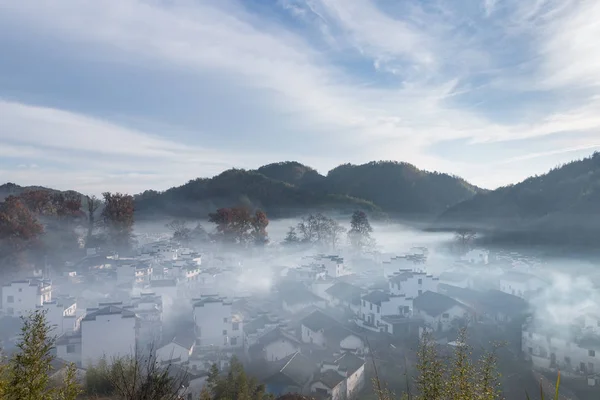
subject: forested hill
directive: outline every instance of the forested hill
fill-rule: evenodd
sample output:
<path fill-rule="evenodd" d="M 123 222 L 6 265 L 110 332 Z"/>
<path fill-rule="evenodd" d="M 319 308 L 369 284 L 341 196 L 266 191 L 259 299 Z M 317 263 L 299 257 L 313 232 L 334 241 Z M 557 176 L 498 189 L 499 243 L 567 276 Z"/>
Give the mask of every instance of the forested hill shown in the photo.
<path fill-rule="evenodd" d="M 493 191 L 479 194 L 452 207 L 441 215 L 437 223 L 438 227 L 450 228 L 458 226 L 491 229 L 492 237 L 497 240 L 527 244 L 543 243 L 570 244 L 600 244 L 600 152 L 582 160 L 572 162 L 553 169 L 544 175 L 529 178 L 518 184 L 503 187 Z"/>
<path fill-rule="evenodd" d="M 7 196 L 17 196 L 27 191 L 44 190 L 53 193 L 70 193 L 74 194 L 81 195 L 80 193 L 73 191 L 61 191 L 40 186 L 21 186 L 17 184 L 11 182 L 0 185 L 0 202 L 4 200 Z"/>
<path fill-rule="evenodd" d="M 324 176 L 312 168 L 296 162 L 282 162 L 263 166 L 256 170 L 231 169 L 209 179 L 197 179 L 163 192 L 148 191 L 136 196 L 136 208 L 140 216 L 163 215 L 183 217 L 195 217 L 202 216 L 216 208 L 236 204 L 245 204 L 262 208 L 272 217 L 282 217 L 300 214 L 310 210 L 327 210 L 348 211 L 359 209 L 374 212 L 382 211 L 391 214 L 436 216 L 452 205 L 469 198 L 481 190 L 459 178 L 444 174 L 422 171 L 409 164 L 393 162 L 374 162 L 362 165 L 346 164 L 336 168 Z"/>

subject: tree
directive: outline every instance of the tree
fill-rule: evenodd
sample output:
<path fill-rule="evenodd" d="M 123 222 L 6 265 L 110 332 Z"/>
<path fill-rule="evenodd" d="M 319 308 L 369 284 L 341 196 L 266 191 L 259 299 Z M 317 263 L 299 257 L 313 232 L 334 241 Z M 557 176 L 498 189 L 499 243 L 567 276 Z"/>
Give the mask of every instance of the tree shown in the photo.
<path fill-rule="evenodd" d="M 353 248 L 359 251 L 364 251 L 365 248 L 372 247 L 374 244 L 374 239 L 370 236 L 373 230 L 370 224 L 366 213 L 362 211 L 355 211 L 351 218 L 351 228 L 348 233 L 348 237 Z"/>
<path fill-rule="evenodd" d="M 103 360 L 95 366 L 88 368 L 86 375 L 86 387 L 88 394 L 98 396 L 111 396 L 115 395 L 124 400 L 172 400 L 181 399 L 180 395 L 188 376 L 187 372 L 170 366 L 162 367 L 154 354 L 148 357 L 138 355 L 118 358 L 110 361 Z"/>
<path fill-rule="evenodd" d="M 264 385 L 259 383 L 254 379 L 247 376 L 241 363 L 234 356 L 231 360 L 229 369 L 226 374 L 221 374 L 217 366 L 213 365 L 210 369 L 205 389 L 201 395 L 201 400 L 228 400 L 232 399 L 241 400 L 263 400 L 272 399 L 273 397 L 267 393 Z"/>
<path fill-rule="evenodd" d="M 188 243 L 191 239 L 192 230 L 188 227 L 185 221 L 176 219 L 165 225 L 165 226 L 173 232 L 173 239 L 179 241 L 183 243 Z"/>
<path fill-rule="evenodd" d="M 318 213 L 319 214 L 312 214 L 307 217 L 303 217 L 297 226 L 297 230 L 301 233 L 300 241 L 304 243 L 311 243 L 321 245 L 325 245 L 329 244 L 334 248 L 336 247 L 342 234 L 346 231 L 337 221 L 322 214 Z"/>
<path fill-rule="evenodd" d="M 462 254 L 466 253 L 470 248 L 476 237 L 476 232 L 470 229 L 466 228 L 458 228 L 455 233 L 455 240 L 457 243 L 459 250 Z"/>
<path fill-rule="evenodd" d="M 266 213 L 260 210 L 256 210 L 254 215 L 252 219 L 252 238 L 254 243 L 258 245 L 264 245 L 268 243 L 268 234 L 266 229 L 269 223 Z"/>
<path fill-rule="evenodd" d="M 23 203 L 19 198 L 12 196 L 8 196 L 0 206 L 0 263 L 6 266 L 19 267 L 23 267 L 27 264 L 26 257 L 26 251 L 31 249 L 38 243 L 38 239 L 44 230 L 43 227 L 32 213 Z"/>
<path fill-rule="evenodd" d="M 135 209 L 134 204 L 134 200 L 132 196 L 127 194 L 103 192 L 105 207 L 102 212 L 102 217 L 110 240 L 115 248 L 120 249 L 130 248 L 133 238 L 134 214 Z"/>
<path fill-rule="evenodd" d="M 284 244 L 287 245 L 297 245 L 300 241 L 300 240 L 296 232 L 296 227 L 291 226 L 288 231 L 284 240 Z"/>
<path fill-rule="evenodd" d="M 235 207 L 231 208 L 220 208 L 214 213 L 209 214 L 209 222 L 216 224 L 216 231 L 213 237 L 225 243 L 247 245 L 251 242 L 255 244 L 265 244 L 268 240 L 268 235 L 266 229 L 269 222 L 265 213 L 260 210 L 256 210 L 253 215 L 247 207 Z"/>
<path fill-rule="evenodd" d="M 38 310 L 23 319 L 23 324 L 20 341 L 17 346 L 18 350 L 10 361 L 7 369 L 8 377 L 3 399 L 12 400 L 75 400 L 81 391 L 75 381 L 75 369 L 73 365 L 69 365 L 62 387 L 52 387 L 50 377 L 52 369 L 51 363 L 54 357 L 52 353 L 55 339 L 51 334 L 51 327 L 46 323 L 45 311 Z"/>
<path fill-rule="evenodd" d="M 100 205 L 100 200 L 96 196 L 92 195 L 93 196 L 86 196 L 86 203 L 88 223 L 88 229 L 87 234 L 86 245 L 90 244 L 93 233 L 95 227 L 96 217 L 96 213 Z"/>

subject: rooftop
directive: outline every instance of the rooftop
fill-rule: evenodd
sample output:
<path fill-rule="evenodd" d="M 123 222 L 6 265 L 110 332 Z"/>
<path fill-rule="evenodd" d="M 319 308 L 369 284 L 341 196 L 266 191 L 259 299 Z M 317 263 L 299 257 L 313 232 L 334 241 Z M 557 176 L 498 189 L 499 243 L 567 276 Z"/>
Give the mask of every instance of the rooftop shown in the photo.
<path fill-rule="evenodd" d="M 309 315 L 301 320 L 301 324 L 305 326 L 309 329 L 316 332 L 317 331 L 324 330 L 331 327 L 339 324 L 335 319 L 322 312 L 317 310 L 313 312 Z"/>
<path fill-rule="evenodd" d="M 85 316 L 81 321 L 88 321 L 95 320 L 97 316 L 111 315 L 115 315 L 120 314 L 124 318 L 134 318 L 136 314 L 131 311 L 114 305 L 110 305 L 105 307 L 99 308 L 89 308 Z"/>
<path fill-rule="evenodd" d="M 344 282 L 338 282 L 326 290 L 326 293 L 335 298 L 352 304 L 359 305 L 362 293 L 363 292 L 361 288 L 351 284 Z"/>
<path fill-rule="evenodd" d="M 457 305 L 464 306 L 457 301 L 445 295 L 431 291 L 427 291 L 414 299 L 413 303 L 413 307 L 424 312 L 433 317 L 436 317 L 453 307 Z"/>
<path fill-rule="evenodd" d="M 389 294 L 379 290 L 376 290 L 362 297 L 362 299 L 370 303 L 375 304 L 381 307 L 381 303 L 384 302 L 388 301 L 390 298 Z"/>
<path fill-rule="evenodd" d="M 315 377 L 314 381 L 322 383 L 327 387 L 331 389 L 335 388 L 338 385 L 346 379 L 342 375 L 334 370 L 329 369 L 323 372 L 322 372 Z"/>

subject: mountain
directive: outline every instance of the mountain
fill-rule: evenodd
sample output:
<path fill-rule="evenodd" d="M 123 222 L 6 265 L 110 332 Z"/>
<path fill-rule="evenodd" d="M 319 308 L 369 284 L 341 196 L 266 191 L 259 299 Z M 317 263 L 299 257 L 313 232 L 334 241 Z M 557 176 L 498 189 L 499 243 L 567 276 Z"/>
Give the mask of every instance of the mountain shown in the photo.
<path fill-rule="evenodd" d="M 437 215 L 448 207 L 471 197 L 482 190 L 459 178 L 444 174 L 422 171 L 409 164 L 390 162 L 376 162 L 360 165 L 346 164 L 336 168 L 324 176 L 312 168 L 294 161 L 269 164 L 254 170 L 232 169 L 210 179 L 196 179 L 182 186 L 170 189 L 164 192 L 148 191 L 136 196 L 136 208 L 140 216 L 163 215 L 182 217 L 203 216 L 217 208 L 241 204 L 263 208 L 270 217 L 282 217 L 301 214 L 309 210 L 328 210 L 349 211 L 354 209 L 399 214 Z"/>
<path fill-rule="evenodd" d="M 210 179 L 200 178 L 193 180 L 182 186 L 169 189 L 164 192 L 148 191 L 136 196 L 136 209 L 139 216 L 146 217 L 154 215 L 165 215 L 184 218 L 186 217 L 203 218 L 209 213 L 220 207 L 227 207 L 241 204 L 260 208 L 266 211 L 270 217 L 283 217 L 291 215 L 297 215 L 308 210 L 324 210 L 333 209 L 341 211 L 348 211 L 359 209 L 374 212 L 380 211 L 379 207 L 370 202 L 349 196 L 311 191 L 284 181 L 272 179 L 258 172 L 239 169 L 230 169 Z"/>
<path fill-rule="evenodd" d="M 327 189 L 332 192 L 365 199 L 374 203 L 388 213 L 422 215 L 438 215 L 451 206 L 470 198 L 483 190 L 458 177 L 442 173 L 421 170 L 411 164 L 399 162 L 385 161 L 379 161 L 360 165 L 346 164 L 338 166 L 328 173 L 326 179 Z"/>
<path fill-rule="evenodd" d="M 446 228 L 461 226 L 487 231 L 489 237 L 497 241 L 510 242 L 518 242 L 524 244 L 548 243 L 563 244 L 598 244 L 600 231 L 600 153 L 596 152 L 591 156 L 582 160 L 572 162 L 553 169 L 544 175 L 531 177 L 515 185 L 506 186 L 490 192 L 481 193 L 450 208 L 439 217 L 436 226 Z"/>
<path fill-rule="evenodd" d="M 39 190 L 43 190 L 48 191 L 52 193 L 75 193 L 81 195 L 80 193 L 72 191 L 62 191 L 54 189 L 44 187 L 40 186 L 21 186 L 14 183 L 9 183 L 4 184 L 0 185 L 0 201 L 2 201 L 7 197 L 12 195 L 17 196 L 24 192 L 28 191 Z"/>

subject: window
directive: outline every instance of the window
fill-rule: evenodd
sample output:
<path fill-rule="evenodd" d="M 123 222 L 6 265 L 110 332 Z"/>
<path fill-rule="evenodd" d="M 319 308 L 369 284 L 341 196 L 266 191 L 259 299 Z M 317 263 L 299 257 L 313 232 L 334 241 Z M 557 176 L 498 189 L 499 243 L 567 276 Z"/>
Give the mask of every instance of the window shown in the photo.
<path fill-rule="evenodd" d="M 22 288 L 20 288 L 19 287 L 18 292 L 22 292 Z"/>
<path fill-rule="evenodd" d="M 227 334 L 227 330 L 223 330 L 223 336 L 226 336 Z"/>
<path fill-rule="evenodd" d="M 75 353 L 75 345 L 67 345 L 66 348 L 67 353 Z"/>
<path fill-rule="evenodd" d="M 8 296 L 7 299 L 7 303 L 14 303 L 14 296 Z"/>
<path fill-rule="evenodd" d="M 232 323 L 232 330 L 235 331 L 239 330 L 239 322 L 236 322 Z"/>
<path fill-rule="evenodd" d="M 595 357 L 595 350 L 588 350 L 588 355 L 591 357 Z"/>
<path fill-rule="evenodd" d="M 449 313 L 443 313 L 442 316 L 442 318 L 449 318 Z"/>
<path fill-rule="evenodd" d="M 418 284 L 421 285 L 422 283 L 422 279 L 418 279 Z"/>
<path fill-rule="evenodd" d="M 230 342 L 232 346 L 233 346 L 237 345 L 237 339 L 238 338 L 234 337 L 230 339 Z"/>
<path fill-rule="evenodd" d="M 227 323 L 228 322 L 228 318 L 225 317 L 223 320 L 224 323 Z"/>

